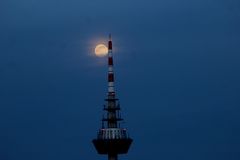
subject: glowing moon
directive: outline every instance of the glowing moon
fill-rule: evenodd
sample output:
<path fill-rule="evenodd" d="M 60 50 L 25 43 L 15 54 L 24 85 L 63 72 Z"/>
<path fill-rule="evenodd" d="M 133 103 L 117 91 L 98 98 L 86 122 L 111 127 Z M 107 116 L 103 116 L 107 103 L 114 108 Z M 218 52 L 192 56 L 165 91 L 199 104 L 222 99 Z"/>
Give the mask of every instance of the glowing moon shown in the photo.
<path fill-rule="evenodd" d="M 101 57 L 102 57 L 106 56 L 108 52 L 108 48 L 103 44 L 98 44 L 95 49 L 95 52 L 96 56 Z"/>

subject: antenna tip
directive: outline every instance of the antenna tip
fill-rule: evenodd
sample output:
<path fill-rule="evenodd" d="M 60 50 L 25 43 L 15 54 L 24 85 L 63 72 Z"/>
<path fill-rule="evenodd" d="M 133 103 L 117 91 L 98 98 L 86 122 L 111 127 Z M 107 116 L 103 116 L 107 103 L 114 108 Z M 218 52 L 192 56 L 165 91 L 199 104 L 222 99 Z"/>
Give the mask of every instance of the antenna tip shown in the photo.
<path fill-rule="evenodd" d="M 109 39 L 111 42 L 111 32 L 109 35 Z"/>

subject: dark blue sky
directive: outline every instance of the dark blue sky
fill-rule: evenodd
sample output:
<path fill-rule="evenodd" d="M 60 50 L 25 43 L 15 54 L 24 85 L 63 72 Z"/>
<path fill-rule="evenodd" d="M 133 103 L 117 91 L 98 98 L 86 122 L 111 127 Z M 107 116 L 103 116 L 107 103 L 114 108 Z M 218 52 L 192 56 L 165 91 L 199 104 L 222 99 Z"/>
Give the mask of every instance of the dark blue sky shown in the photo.
<path fill-rule="evenodd" d="M 98 58 L 93 55 L 93 50 L 97 42 L 105 42 L 110 31 L 113 36 L 117 94 L 121 101 L 123 115 L 126 121 L 126 126 L 135 140 L 127 156 L 122 156 L 121 159 L 130 159 L 146 160 L 150 159 L 173 160 L 240 160 L 240 154 L 240 98 L 240 2 L 236 0 L 147 0 L 123 0 L 119 1 L 108 0 L 0 0 L 0 160 L 103 160 L 107 158 L 97 155 L 91 141 L 96 135 L 102 113 L 102 107 L 107 90 L 105 58 Z"/>

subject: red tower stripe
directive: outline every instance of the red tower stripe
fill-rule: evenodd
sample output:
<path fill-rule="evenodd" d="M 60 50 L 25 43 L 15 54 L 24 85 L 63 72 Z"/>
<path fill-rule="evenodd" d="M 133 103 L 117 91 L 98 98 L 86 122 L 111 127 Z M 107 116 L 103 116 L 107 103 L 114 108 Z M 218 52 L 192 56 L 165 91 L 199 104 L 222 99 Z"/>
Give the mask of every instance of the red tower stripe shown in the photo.
<path fill-rule="evenodd" d="M 114 77 L 113 73 L 109 73 L 108 76 L 108 82 L 114 82 Z"/>
<path fill-rule="evenodd" d="M 113 59 L 114 58 L 110 57 L 108 59 L 108 65 L 112 65 L 111 66 L 113 65 Z"/>
<path fill-rule="evenodd" d="M 111 50 L 112 50 L 112 41 L 109 41 L 108 44 L 108 49 Z"/>

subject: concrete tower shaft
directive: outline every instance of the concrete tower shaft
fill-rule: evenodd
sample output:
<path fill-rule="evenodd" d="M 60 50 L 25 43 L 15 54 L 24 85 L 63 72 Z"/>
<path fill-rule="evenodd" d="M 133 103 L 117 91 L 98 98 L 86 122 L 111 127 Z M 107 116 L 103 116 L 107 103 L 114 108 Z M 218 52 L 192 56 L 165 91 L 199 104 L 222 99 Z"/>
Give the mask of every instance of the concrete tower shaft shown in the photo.
<path fill-rule="evenodd" d="M 108 160 L 117 160 L 118 156 L 118 154 L 126 154 L 133 140 L 131 139 L 127 133 L 127 129 L 123 128 L 120 127 L 120 122 L 123 120 L 120 115 L 120 107 L 119 102 L 116 96 L 114 85 L 114 74 L 113 63 L 112 42 L 111 35 L 109 36 L 108 47 L 108 91 L 106 100 L 106 104 L 104 106 L 104 110 L 106 113 L 102 120 L 102 128 L 99 129 L 97 136 L 97 138 L 93 140 L 93 143 L 96 149 L 99 154 L 104 154 L 108 155 Z"/>

